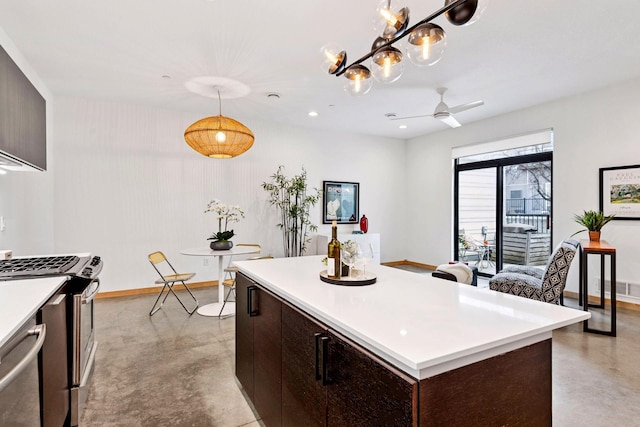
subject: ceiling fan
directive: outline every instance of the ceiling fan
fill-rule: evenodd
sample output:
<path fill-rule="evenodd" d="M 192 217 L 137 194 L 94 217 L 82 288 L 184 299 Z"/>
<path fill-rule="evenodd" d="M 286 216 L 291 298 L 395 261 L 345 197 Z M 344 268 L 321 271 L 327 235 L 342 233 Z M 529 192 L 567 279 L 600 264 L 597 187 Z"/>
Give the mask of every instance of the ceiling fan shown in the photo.
<path fill-rule="evenodd" d="M 449 108 L 443 99 L 447 88 L 438 88 L 437 91 L 440 95 L 441 99 L 440 103 L 436 107 L 433 114 L 404 117 L 393 117 L 389 120 L 400 120 L 425 117 L 433 117 L 442 121 L 452 128 L 460 127 L 461 125 L 453 115 L 476 107 L 482 106 L 485 103 L 481 100 L 475 101 Z"/>

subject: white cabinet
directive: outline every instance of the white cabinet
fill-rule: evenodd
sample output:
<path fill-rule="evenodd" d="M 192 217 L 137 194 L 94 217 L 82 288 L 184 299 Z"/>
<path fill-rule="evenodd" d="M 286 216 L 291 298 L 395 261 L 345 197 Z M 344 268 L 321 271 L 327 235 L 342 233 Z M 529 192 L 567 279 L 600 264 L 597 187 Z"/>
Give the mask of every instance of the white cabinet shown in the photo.
<path fill-rule="evenodd" d="M 376 233 L 367 233 L 365 234 L 338 234 L 337 237 L 340 242 L 343 243 L 349 240 L 357 242 L 359 244 L 367 244 L 371 243 L 373 245 L 374 257 L 372 262 L 376 264 L 380 264 L 380 234 Z M 331 235 L 318 235 L 316 240 L 317 244 L 317 255 L 326 255 L 328 243 L 331 239 Z"/>

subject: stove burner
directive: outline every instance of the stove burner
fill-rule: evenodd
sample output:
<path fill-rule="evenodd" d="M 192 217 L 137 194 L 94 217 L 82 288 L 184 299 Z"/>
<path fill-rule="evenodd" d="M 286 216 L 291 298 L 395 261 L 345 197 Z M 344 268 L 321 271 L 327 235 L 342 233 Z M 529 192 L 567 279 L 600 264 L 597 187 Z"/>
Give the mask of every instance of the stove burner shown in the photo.
<path fill-rule="evenodd" d="M 67 256 L 36 257 L 32 258 L 18 258 L 6 260 L 0 260 L 0 278 L 6 277 L 33 276 L 43 276 L 62 275 L 68 271 L 80 261 L 80 257 L 71 255 Z"/>

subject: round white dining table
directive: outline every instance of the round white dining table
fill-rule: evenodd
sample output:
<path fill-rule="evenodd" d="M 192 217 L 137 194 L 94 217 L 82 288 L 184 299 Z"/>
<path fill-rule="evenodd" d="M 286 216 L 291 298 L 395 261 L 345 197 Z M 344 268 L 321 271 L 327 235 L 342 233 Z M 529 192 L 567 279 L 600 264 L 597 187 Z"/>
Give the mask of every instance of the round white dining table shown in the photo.
<path fill-rule="evenodd" d="M 236 255 L 241 255 L 259 253 L 260 249 L 255 246 L 235 246 L 228 250 L 213 250 L 208 247 L 201 247 L 181 250 L 180 253 L 187 256 L 193 256 L 218 257 L 218 302 L 204 305 L 197 309 L 197 313 L 204 316 L 216 316 L 225 317 L 235 315 L 235 302 L 229 300 L 224 306 L 224 310 L 221 314 L 221 309 L 223 305 L 225 291 L 223 283 L 225 274 L 224 269 L 225 268 L 224 261 L 225 257 L 230 257 Z"/>

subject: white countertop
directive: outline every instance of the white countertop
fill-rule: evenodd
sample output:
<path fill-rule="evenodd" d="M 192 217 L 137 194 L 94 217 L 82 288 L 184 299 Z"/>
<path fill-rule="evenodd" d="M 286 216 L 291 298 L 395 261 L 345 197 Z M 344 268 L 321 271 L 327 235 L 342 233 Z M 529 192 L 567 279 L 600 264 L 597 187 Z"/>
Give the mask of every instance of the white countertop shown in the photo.
<path fill-rule="evenodd" d="M 66 276 L 40 278 L 23 280 L 0 281 L 0 347 L 2 347 L 22 325 L 24 322 L 34 315 L 37 311 L 62 285 L 69 278 Z"/>
<path fill-rule="evenodd" d="M 271 291 L 415 378 L 422 379 L 463 366 L 550 338 L 552 330 L 587 319 L 591 315 L 586 312 L 435 278 L 380 265 L 371 265 L 366 268 L 377 275 L 377 283 L 367 286 L 341 286 L 328 284 L 319 280 L 319 272 L 327 268 L 321 262 L 322 256 L 244 261 L 235 262 L 241 271 Z"/>

